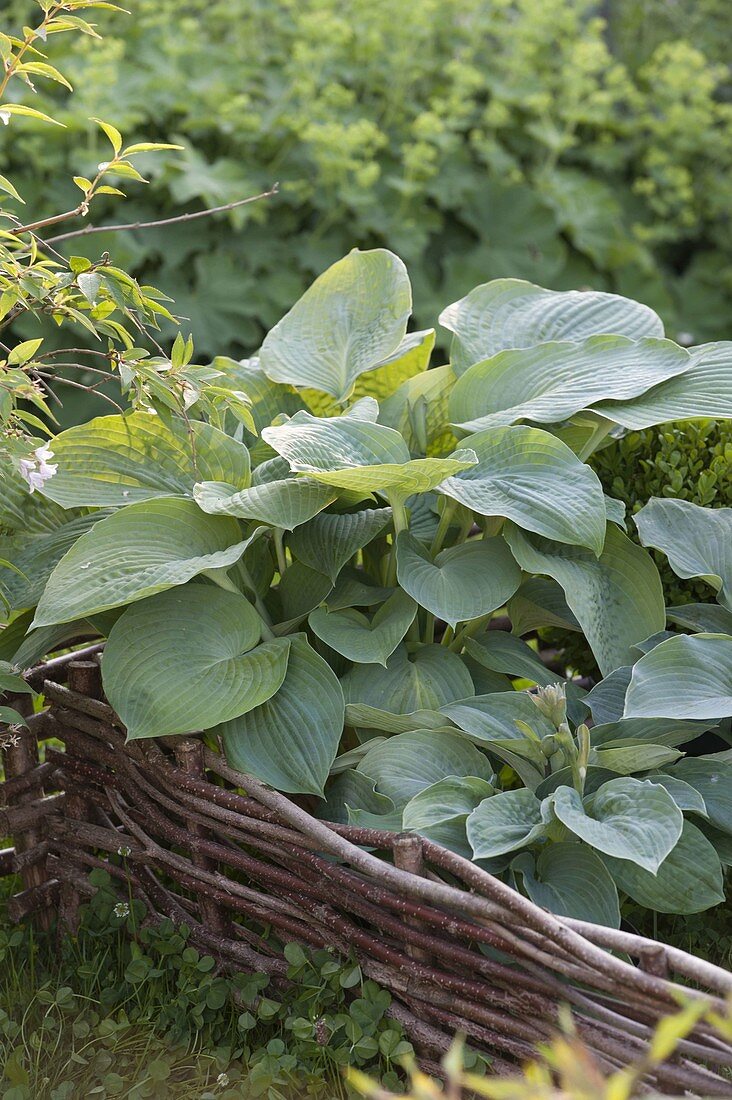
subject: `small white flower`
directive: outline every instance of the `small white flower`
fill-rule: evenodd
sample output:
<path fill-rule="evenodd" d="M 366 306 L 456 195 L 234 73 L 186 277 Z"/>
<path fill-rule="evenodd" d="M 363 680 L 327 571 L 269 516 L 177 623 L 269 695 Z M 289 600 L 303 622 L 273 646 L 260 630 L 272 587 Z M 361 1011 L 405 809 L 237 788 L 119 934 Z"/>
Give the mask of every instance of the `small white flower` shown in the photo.
<path fill-rule="evenodd" d="M 228 1086 L 230 1079 L 227 1073 L 220 1073 L 217 1078 L 217 1084 L 222 1088 Z"/>
<path fill-rule="evenodd" d="M 128 857 L 131 853 L 131 848 L 126 845 L 122 845 L 117 849 L 117 854 L 124 858 Z"/>
<path fill-rule="evenodd" d="M 37 489 L 41 489 L 44 483 L 56 474 L 59 465 L 47 461 L 53 457 L 53 453 L 47 443 L 35 450 L 31 459 L 21 459 L 18 464 L 21 475 L 28 484 L 30 493 L 32 493 Z"/>
<path fill-rule="evenodd" d="M 130 911 L 129 904 L 121 902 L 116 905 L 115 906 L 113 911 L 115 916 L 122 918 L 129 916 Z"/>

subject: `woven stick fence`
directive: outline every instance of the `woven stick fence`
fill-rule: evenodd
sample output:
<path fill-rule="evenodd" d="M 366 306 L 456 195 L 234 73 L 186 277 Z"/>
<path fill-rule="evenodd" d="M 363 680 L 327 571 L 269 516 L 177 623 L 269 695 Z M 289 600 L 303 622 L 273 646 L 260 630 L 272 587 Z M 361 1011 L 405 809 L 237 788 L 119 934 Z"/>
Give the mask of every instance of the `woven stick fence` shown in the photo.
<path fill-rule="evenodd" d="M 497 1073 L 508 1072 L 556 1031 L 560 1005 L 570 1005 L 579 1035 L 607 1071 L 643 1059 L 654 1025 L 683 999 L 703 997 L 721 1012 L 732 989 L 732 974 L 674 948 L 627 933 L 549 914 L 464 858 L 413 834 L 389 833 L 321 822 L 292 800 L 229 768 L 223 757 L 192 736 L 126 743 L 124 727 L 102 697 L 98 655 L 90 649 L 43 665 L 28 676 L 50 704 L 4 750 L 6 782 L 0 786 L 0 835 L 14 835 L 15 847 L 0 853 L 0 873 L 20 873 L 24 889 L 9 902 L 15 921 L 33 915 L 46 926 L 57 907 L 61 928 L 76 929 L 80 902 L 92 892 L 87 875 L 101 866 L 144 903 L 151 920 L 168 918 L 191 927 L 191 942 L 213 955 L 222 967 L 269 974 L 276 984 L 287 980 L 280 944 L 293 941 L 311 947 L 328 946 L 359 961 L 363 972 L 393 993 L 391 1011 L 429 1062 L 445 1051 L 457 1030 L 492 1058 Z M 643 1086 L 668 1095 L 689 1091 L 706 1096 L 731 1096 L 732 1048 L 702 1019 L 671 1060 L 647 1075 Z M 39 763 L 38 742 L 61 741 L 65 751 L 46 745 L 44 763 Z M 105 857 L 124 850 L 124 866 Z"/>

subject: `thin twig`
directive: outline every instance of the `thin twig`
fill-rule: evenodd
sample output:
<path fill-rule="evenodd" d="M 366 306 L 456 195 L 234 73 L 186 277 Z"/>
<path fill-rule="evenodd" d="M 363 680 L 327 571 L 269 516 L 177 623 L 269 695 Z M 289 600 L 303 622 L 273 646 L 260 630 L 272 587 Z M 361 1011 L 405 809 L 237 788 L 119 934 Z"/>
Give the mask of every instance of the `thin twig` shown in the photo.
<path fill-rule="evenodd" d="M 88 225 L 80 229 L 46 239 L 43 243 L 50 244 L 95 233 L 106 232 L 113 232 L 153 228 L 189 221 L 225 212 L 260 200 L 269 198 L 277 194 L 280 185 L 276 182 L 265 192 L 216 207 L 194 212 L 189 212 L 176 216 L 152 221 L 100 226 Z"/>

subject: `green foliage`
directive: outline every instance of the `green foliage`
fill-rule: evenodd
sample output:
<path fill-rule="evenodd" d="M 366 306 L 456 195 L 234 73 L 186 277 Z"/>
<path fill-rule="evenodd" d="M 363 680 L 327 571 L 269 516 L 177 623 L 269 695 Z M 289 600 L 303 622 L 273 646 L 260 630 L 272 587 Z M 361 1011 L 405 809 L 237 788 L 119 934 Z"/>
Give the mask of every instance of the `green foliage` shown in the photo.
<path fill-rule="evenodd" d="M 668 610 L 651 553 L 624 534 L 622 505 L 606 495 L 586 460 L 617 425 L 642 417 L 663 423 L 670 391 L 691 417 L 732 407 L 732 346 L 718 344 L 686 350 L 666 338 L 654 312 L 615 295 L 548 291 L 519 280 L 498 280 L 477 288 L 441 315 L 454 337 L 450 365 L 429 372 L 429 334 L 404 337 L 411 289 L 401 261 L 382 250 L 351 252 L 320 277 L 264 341 L 262 357 L 220 370 L 250 407 L 252 431 L 222 417 L 214 429 L 206 392 L 183 421 L 134 412 L 63 431 L 54 441 L 59 469 L 43 483 L 35 514 L 51 531 L 32 533 L 8 511 L 8 561 L 33 564 L 40 582 L 22 586 L 0 574 L 12 616 L 33 615 L 25 647 L 38 632 L 75 623 L 108 638 L 101 669 L 106 694 L 133 739 L 196 731 L 224 749 L 230 764 L 285 792 L 311 796 L 323 817 L 385 829 L 411 828 L 491 867 L 534 900 L 558 912 L 618 925 L 622 895 L 666 912 L 697 912 L 721 902 L 732 824 L 730 755 L 686 759 L 684 746 L 732 717 L 732 573 L 728 509 L 711 510 L 669 498 L 651 501 L 634 517 L 642 543 L 661 548 L 678 574 L 708 578 L 718 602 Z M 559 621 L 582 634 L 606 678 L 589 694 L 540 659 L 531 633 Z M 513 631 L 491 629 L 492 618 L 506 611 Z M 692 631 L 667 637 L 667 619 Z M 715 391 L 699 383 L 712 373 Z"/>
<path fill-rule="evenodd" d="M 732 500 L 732 421 L 699 420 L 668 424 L 629 433 L 594 455 L 591 463 L 608 493 L 626 502 L 631 512 L 636 513 L 653 497 L 685 500 L 706 507 L 718 508 Z M 671 606 L 708 598 L 710 589 L 705 582 L 679 578 L 657 551 L 654 555 L 661 573 L 667 602 Z"/>
<path fill-rule="evenodd" d="M 346 8 L 334 0 L 213 0 L 137 0 L 133 19 L 104 15 L 105 42 L 53 43 L 61 62 L 73 63 L 75 91 L 39 92 L 41 106 L 55 111 L 77 140 L 33 127 L 3 149 L 0 170 L 11 176 L 36 209 L 54 211 L 69 203 L 71 175 L 92 171 L 103 155 L 103 138 L 95 132 L 88 116 L 113 117 L 126 133 L 176 136 L 186 151 L 150 163 L 150 187 L 129 197 L 123 221 L 135 222 L 239 200 L 281 181 L 278 199 L 195 222 L 120 236 L 104 234 L 74 241 L 73 250 L 96 261 L 103 250 L 171 293 L 205 353 L 251 354 L 285 309 L 322 270 L 352 247 L 390 246 L 408 263 L 415 281 L 418 325 L 433 325 L 440 305 L 488 279 L 511 275 L 558 287 L 592 286 L 642 298 L 660 311 L 673 334 L 693 343 L 724 336 L 732 320 L 732 241 L 729 223 L 732 147 L 726 68 L 704 54 L 727 46 L 724 32 L 693 43 L 685 39 L 693 5 L 653 5 L 623 5 L 641 12 L 645 26 L 664 29 L 631 72 L 623 61 L 639 33 L 608 34 L 592 0 L 429 0 L 416 8 L 405 0 L 351 0 Z M 100 221 L 121 220 L 99 204 Z"/>
<path fill-rule="evenodd" d="M 360 1066 L 398 1088 L 401 1061 L 413 1052 L 399 1025 L 387 1016 L 391 995 L 363 977 L 358 967 L 326 950 L 304 950 L 296 944 L 284 945 L 291 984 L 272 986 L 265 974 L 226 974 L 188 942 L 189 929 L 166 920 L 156 926 L 145 925 L 145 907 L 138 901 L 122 902 L 108 873 L 96 869 L 89 877 L 97 892 L 83 909 L 79 937 L 62 937 L 58 951 L 50 936 L 36 935 L 31 928 L 0 927 L 0 960 L 4 976 L 0 988 L 0 1096 L 5 1100 L 69 1100 L 80 1096 L 202 1100 L 235 1100 L 243 1095 L 270 1100 L 296 1100 L 305 1095 L 317 1100 L 342 1100 L 356 1093 L 341 1079 L 344 1065 Z"/>

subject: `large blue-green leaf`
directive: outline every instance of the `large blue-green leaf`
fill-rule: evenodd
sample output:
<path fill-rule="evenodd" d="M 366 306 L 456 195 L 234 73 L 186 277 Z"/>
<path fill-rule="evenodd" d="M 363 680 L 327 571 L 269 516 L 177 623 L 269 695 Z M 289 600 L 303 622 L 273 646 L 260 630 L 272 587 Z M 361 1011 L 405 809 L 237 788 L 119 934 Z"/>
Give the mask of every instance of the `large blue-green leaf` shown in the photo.
<path fill-rule="evenodd" d="M 410 283 L 404 263 L 392 253 L 383 249 L 364 251 L 354 250 L 322 273 L 282 320 L 267 334 L 260 353 L 260 366 L 267 376 L 275 381 L 322 391 L 341 401 L 348 396 L 356 379 L 365 372 L 371 370 L 396 351 L 405 335 L 412 304 Z"/>
<path fill-rule="evenodd" d="M 344 708 L 343 694 L 339 682 L 327 663 L 310 646 L 305 635 L 299 634 L 290 638 L 290 652 L 285 678 L 280 688 L 268 701 L 219 727 L 217 731 L 222 737 L 227 758 L 232 766 L 244 772 L 249 772 L 282 792 L 322 795 L 325 782 L 336 755 L 343 728 Z"/>
<path fill-rule="evenodd" d="M 679 719 L 718 719 L 732 715 L 732 636 L 716 634 L 701 634 L 696 636 L 679 635 L 662 642 L 639 660 L 634 667 L 626 695 L 624 717 L 663 717 Z"/>
<path fill-rule="evenodd" d="M 196 485 L 193 492 L 196 502 L 205 513 L 215 515 L 227 515 L 256 521 L 287 530 L 292 529 L 310 520 L 336 499 L 337 491 L 307 478 L 289 478 L 260 484 L 235 492 L 228 484 L 217 482 L 203 482 Z"/>
<path fill-rule="evenodd" d="M 527 348 L 550 341 L 579 341 L 596 334 L 620 334 L 634 339 L 664 336 L 661 319 L 650 308 L 632 300 L 603 292 L 552 291 L 520 279 L 497 279 L 476 287 L 464 298 L 446 308 L 440 316 L 440 324 L 452 332 L 451 361 L 457 374 L 461 374 L 471 365 L 506 349 Z"/>
<path fill-rule="evenodd" d="M 292 534 L 288 543 L 295 558 L 314 569 L 327 574 L 334 583 L 342 568 L 358 551 L 383 532 L 392 519 L 391 508 L 380 508 L 340 514 L 325 513 L 315 517 Z"/>
<path fill-rule="evenodd" d="M 558 423 L 607 399 L 626 400 L 641 394 L 669 378 L 682 374 L 691 364 L 689 353 L 670 341 L 657 339 L 630 340 L 622 335 L 592 336 L 580 343 L 550 342 L 528 349 L 503 351 L 470 367 L 458 380 L 449 399 L 450 421 L 469 433 L 512 424 L 522 420 L 544 423 Z"/>
<path fill-rule="evenodd" d="M 162 736 L 206 729 L 244 713 L 269 699 L 280 688 L 286 673 L 290 644 L 287 638 L 260 645 L 262 621 L 250 603 L 242 595 L 191 582 L 129 606 L 111 629 L 102 664 L 104 688 L 110 703 L 125 723 L 129 739 Z"/>
<path fill-rule="evenodd" d="M 472 695 L 473 685 L 470 675 L 459 657 L 440 645 L 423 646 L 413 649 L 402 643 L 389 659 L 385 669 L 364 665 L 356 666 L 343 677 L 342 684 L 347 703 L 363 703 L 379 709 L 396 713 L 408 713 L 422 709 L 438 710 L 443 704 Z"/>
<path fill-rule="evenodd" d="M 371 405 L 378 409 L 373 399 L 364 398 L 346 415 L 330 418 L 318 418 L 304 412 L 298 413 L 283 424 L 264 429 L 262 436 L 269 445 L 288 461 L 292 470 L 303 473 L 328 485 L 366 495 L 377 491 L 397 493 L 401 498 L 433 489 L 445 479 L 476 463 L 475 455 L 470 451 L 456 451 L 448 458 L 411 458 L 406 442 L 396 430 L 363 417 L 369 414 Z"/>
<path fill-rule="evenodd" d="M 526 787 L 497 794 L 484 800 L 470 814 L 467 821 L 467 838 L 472 847 L 475 859 L 491 858 L 526 847 L 544 834 L 546 828 L 542 817 L 541 802 Z"/>
<path fill-rule="evenodd" d="M 548 432 L 526 426 L 494 428 L 470 436 L 463 444 L 475 452 L 479 463 L 444 481 L 438 491 L 456 500 L 481 515 L 504 517 L 512 520 L 520 527 L 563 543 L 586 546 L 599 555 L 605 541 L 606 511 L 603 489 L 597 475 L 562 442 Z"/>
<path fill-rule="evenodd" d="M 685 820 L 680 840 L 654 873 L 630 861 L 605 855 L 603 859 L 619 888 L 649 910 L 660 912 L 690 914 L 704 911 L 725 900 L 723 875 L 720 860 L 712 844 L 694 824 Z"/>
<path fill-rule="evenodd" d="M 468 858 L 472 858 L 472 850 L 467 841 L 466 828 L 467 817 L 478 804 L 495 793 L 492 784 L 483 779 L 472 776 L 448 776 L 426 788 L 411 798 L 404 808 L 402 818 L 403 828 L 412 830 Z"/>
<path fill-rule="evenodd" d="M 671 776 L 692 786 L 703 798 L 707 815 L 711 825 L 725 833 L 732 835 L 732 764 L 717 760 L 687 757 L 668 770 Z"/>
<path fill-rule="evenodd" d="M 562 586 L 570 608 L 581 625 L 602 672 L 606 675 L 621 666 L 631 664 L 636 657 L 633 648 L 636 643 L 663 629 L 665 625 L 665 610 L 661 581 L 656 566 L 648 552 L 639 547 L 611 523 L 607 528 L 605 544 L 599 560 L 589 550 L 550 542 L 524 533 L 511 523 L 507 526 L 505 534 L 515 558 L 526 572 L 550 576 Z"/>
<path fill-rule="evenodd" d="M 433 561 L 425 547 L 407 531 L 401 531 L 397 539 L 397 575 L 400 585 L 422 606 L 454 627 L 458 621 L 466 621 L 488 614 L 504 604 L 521 582 L 521 572 L 504 540 L 499 537 L 471 541 L 442 550 Z"/>
<path fill-rule="evenodd" d="M 0 555 L 12 568 L 0 562 L 0 595 L 5 599 L 12 610 L 32 608 L 38 603 L 49 577 L 63 556 L 74 544 L 78 538 L 110 513 L 106 510 L 84 515 L 78 515 L 49 533 L 28 535 L 11 539 L 0 539 Z"/>
<path fill-rule="evenodd" d="M 395 735 L 377 743 L 368 751 L 358 765 L 357 770 L 373 779 L 378 791 L 391 799 L 397 807 L 403 807 L 417 794 L 448 776 L 474 776 L 489 783 L 494 775 L 487 757 L 471 744 L 468 738 L 458 732 L 448 733 L 429 730 L 422 730 Z"/>
<path fill-rule="evenodd" d="M 689 370 L 677 377 L 671 378 L 629 401 L 608 400 L 596 404 L 596 412 L 630 429 L 640 429 L 677 420 L 704 418 L 716 418 L 722 420 L 732 418 L 732 341 L 723 341 L 700 346 L 690 349 L 691 360 Z"/>
<path fill-rule="evenodd" d="M 662 551 L 667 557 L 674 572 L 682 578 L 700 577 L 717 590 L 719 602 L 732 612 L 732 508 L 705 508 L 684 500 L 652 498 L 634 517 L 642 544 Z"/>
<path fill-rule="evenodd" d="M 231 566 L 241 557 L 251 540 L 241 541 L 241 530 L 234 518 L 206 516 L 192 500 L 172 497 L 138 502 L 101 520 L 77 540 L 53 571 L 38 606 L 34 623 L 35 627 L 70 621 L 147 597 L 168 588 L 183 584 L 199 574 Z"/>
<path fill-rule="evenodd" d="M 646 781 L 625 777 L 608 781 L 594 794 L 583 800 L 576 790 L 567 786 L 559 787 L 547 800 L 559 820 L 574 834 L 600 852 L 634 862 L 654 874 L 678 842 L 683 826 L 683 816 L 670 794 L 662 786 Z"/>
<path fill-rule="evenodd" d="M 465 642 L 466 651 L 477 662 L 493 672 L 502 673 L 514 678 L 522 678 L 543 686 L 555 683 L 564 678 L 546 667 L 537 654 L 528 644 L 515 636 L 499 630 L 487 630 L 475 638 L 467 638 Z"/>
<path fill-rule="evenodd" d="M 540 628 L 557 627 L 564 630 L 581 631 L 579 623 L 567 604 L 562 588 L 555 581 L 537 576 L 525 580 L 507 604 L 507 612 L 511 622 L 512 632 L 519 637 L 532 632 Z"/>
<path fill-rule="evenodd" d="M 586 845 L 566 841 L 548 844 L 535 859 L 531 853 L 524 852 L 512 862 L 512 871 L 521 875 L 525 891 L 533 902 L 553 913 L 615 928 L 620 926 L 620 910 L 617 890 L 612 878 L 600 857 Z"/>
<path fill-rule="evenodd" d="M 417 605 L 409 595 L 397 589 L 391 597 L 379 607 L 371 619 L 355 609 L 346 609 L 339 611 L 329 611 L 326 606 L 318 608 L 311 612 L 308 620 L 310 628 L 326 645 L 351 661 L 366 664 L 375 663 L 384 665 L 406 634 L 417 613 Z"/>
<path fill-rule="evenodd" d="M 473 738 L 489 742 L 495 739 L 522 739 L 527 735 L 515 724 L 520 721 L 530 726 L 539 738 L 556 733 L 555 727 L 539 710 L 528 693 L 520 691 L 510 691 L 474 697 L 445 704 L 439 709 L 457 726 Z"/>
<path fill-rule="evenodd" d="M 192 494 L 194 483 L 205 480 L 225 482 L 240 490 L 250 483 L 250 456 L 245 446 L 206 423 L 174 419 L 167 425 L 160 417 L 141 412 L 136 413 L 100 417 L 62 432 L 53 441 L 54 461 L 59 465 L 56 474 L 44 483 L 42 493 L 64 507 L 96 507 L 119 506 L 159 497 Z"/>
<path fill-rule="evenodd" d="M 457 441 L 448 424 L 448 402 L 450 393 L 455 382 L 455 375 L 448 364 L 417 375 L 407 380 L 389 397 L 380 404 L 379 422 L 398 430 L 405 440 L 412 455 L 443 454 L 454 449 Z"/>

